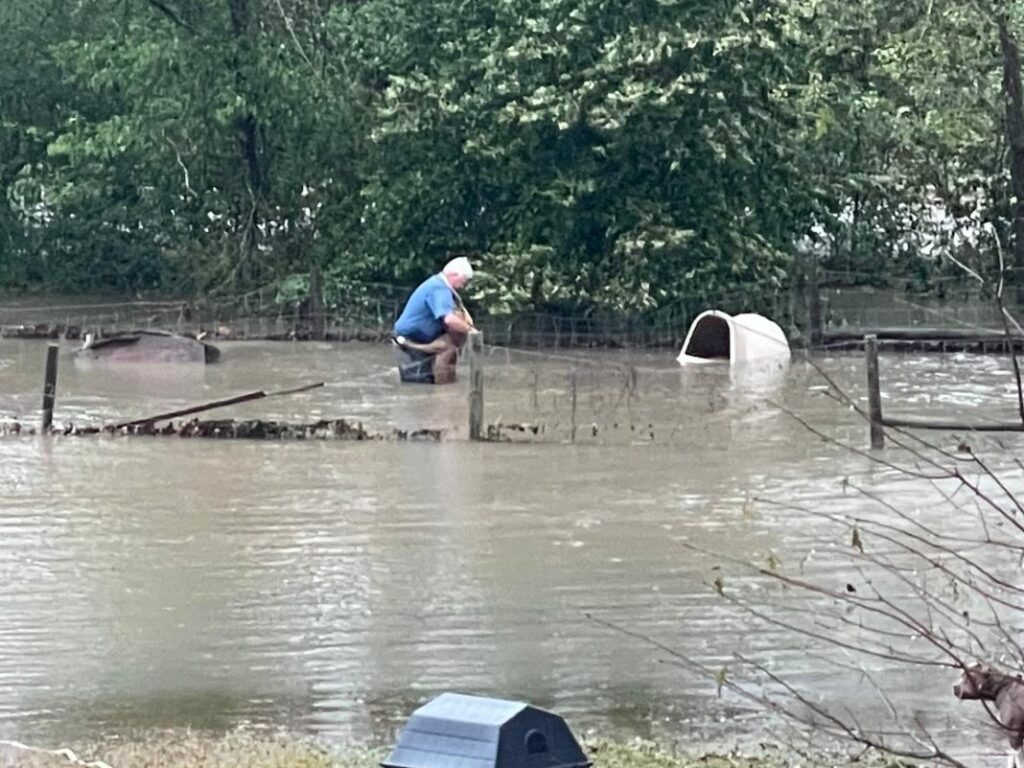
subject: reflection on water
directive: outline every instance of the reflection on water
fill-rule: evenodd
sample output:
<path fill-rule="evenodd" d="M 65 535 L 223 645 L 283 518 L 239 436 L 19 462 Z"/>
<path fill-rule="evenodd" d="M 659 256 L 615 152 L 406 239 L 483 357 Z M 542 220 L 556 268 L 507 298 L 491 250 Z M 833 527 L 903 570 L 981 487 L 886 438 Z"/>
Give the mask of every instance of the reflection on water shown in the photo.
<path fill-rule="evenodd" d="M 72 363 L 75 370 L 73 376 L 97 398 L 150 399 L 162 400 L 179 398 L 186 399 L 203 390 L 207 383 L 207 366 L 202 363 L 171 364 L 167 363 L 132 364 L 119 362 L 93 361 L 74 357 Z"/>
<path fill-rule="evenodd" d="M 243 720 L 289 724 L 334 740 L 386 742 L 415 705 L 445 689 L 527 699 L 565 714 L 573 725 L 655 737 L 733 739 L 764 727 L 737 699 L 719 699 L 714 683 L 664 662 L 665 653 L 585 618 L 589 611 L 716 666 L 738 650 L 762 653 L 801 682 L 842 691 L 820 663 L 779 630 L 751 628 L 723 608 L 710 586 L 710 564 L 681 545 L 692 544 L 746 559 L 797 558 L 815 532 L 781 508 L 750 510 L 753 496 L 814 504 L 835 512 L 855 510 L 864 500 L 843 493 L 840 480 L 852 477 L 914 507 L 927 489 L 811 436 L 772 402 L 797 412 L 830 435 L 863 448 L 868 436 L 854 413 L 821 394 L 821 381 L 804 362 L 751 376 L 709 366 L 680 370 L 670 352 L 539 356 L 498 349 L 487 356 L 487 420 L 545 425 L 539 444 L 466 443 L 466 382 L 450 388 L 400 387 L 386 345 L 225 344 L 223 362 L 186 375 L 77 367 L 62 358 L 56 421 L 95 422 L 147 415 L 256 389 L 273 390 L 324 380 L 323 389 L 239 406 L 221 415 L 299 420 L 340 417 L 362 420 L 371 429 L 442 427 L 451 439 L 441 444 L 205 441 L 148 438 L 0 439 L 0 737 L 56 739 L 151 726 L 226 727 Z M 903 416 L 1013 419 L 1007 361 L 995 357 L 883 357 L 886 408 Z M 34 419 L 39 405 L 45 344 L 0 340 L 0 419 Z M 907 673 L 905 704 L 937 719 L 949 713 L 948 681 Z M 863 399 L 862 363 L 855 355 L 819 361 L 854 397 Z"/>

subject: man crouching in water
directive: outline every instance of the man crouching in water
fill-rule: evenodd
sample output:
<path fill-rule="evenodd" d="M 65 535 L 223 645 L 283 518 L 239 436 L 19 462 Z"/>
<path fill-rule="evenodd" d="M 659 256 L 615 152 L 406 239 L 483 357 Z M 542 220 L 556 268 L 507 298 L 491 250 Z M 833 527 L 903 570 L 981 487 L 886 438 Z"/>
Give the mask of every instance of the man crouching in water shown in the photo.
<path fill-rule="evenodd" d="M 394 326 L 394 341 L 398 349 L 400 378 L 404 382 L 443 384 L 455 382 L 457 355 L 470 333 L 475 330 L 471 317 L 464 307 L 458 293 L 474 275 L 469 260 L 465 257 L 457 257 L 449 261 L 440 273 L 431 276 L 415 289 Z"/>

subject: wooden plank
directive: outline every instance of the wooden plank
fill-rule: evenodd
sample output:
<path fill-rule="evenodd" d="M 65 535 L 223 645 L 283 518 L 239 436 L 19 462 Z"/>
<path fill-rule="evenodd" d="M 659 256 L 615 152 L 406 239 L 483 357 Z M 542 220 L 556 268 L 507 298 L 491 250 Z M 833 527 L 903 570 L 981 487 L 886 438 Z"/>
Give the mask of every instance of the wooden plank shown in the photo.
<path fill-rule="evenodd" d="M 950 328 L 915 326 L 897 327 L 833 328 L 825 331 L 823 337 L 825 343 L 837 341 L 861 341 L 870 334 L 880 340 L 929 341 L 964 341 L 968 342 L 995 341 L 1005 341 L 1007 335 L 1004 330 L 996 329 L 966 328 Z M 1024 341 L 1024 336 L 1014 331 L 1011 336 L 1016 342 Z"/>
<path fill-rule="evenodd" d="M 280 396 L 302 392 L 324 386 L 323 381 L 312 384 L 268 393 L 261 390 L 185 408 L 144 418 L 121 422 L 114 425 L 114 429 L 148 424 L 219 408 L 274 396 Z"/>
<path fill-rule="evenodd" d="M 1024 423 L 986 423 L 974 424 L 962 422 L 936 421 L 887 417 L 882 419 L 883 425 L 891 427 L 973 432 L 1024 432 Z"/>

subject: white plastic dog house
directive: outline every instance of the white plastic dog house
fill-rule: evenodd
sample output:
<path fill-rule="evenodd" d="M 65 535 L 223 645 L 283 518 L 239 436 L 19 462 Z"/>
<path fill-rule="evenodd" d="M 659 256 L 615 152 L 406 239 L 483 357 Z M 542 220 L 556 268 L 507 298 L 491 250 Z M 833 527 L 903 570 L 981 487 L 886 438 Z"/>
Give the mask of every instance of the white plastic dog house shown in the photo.
<path fill-rule="evenodd" d="M 753 313 L 745 313 L 732 316 L 719 310 L 710 310 L 702 313 L 692 322 L 677 360 L 681 365 L 726 362 L 733 366 L 755 360 L 789 358 L 790 350 L 787 338 L 778 324 L 760 315 Z"/>

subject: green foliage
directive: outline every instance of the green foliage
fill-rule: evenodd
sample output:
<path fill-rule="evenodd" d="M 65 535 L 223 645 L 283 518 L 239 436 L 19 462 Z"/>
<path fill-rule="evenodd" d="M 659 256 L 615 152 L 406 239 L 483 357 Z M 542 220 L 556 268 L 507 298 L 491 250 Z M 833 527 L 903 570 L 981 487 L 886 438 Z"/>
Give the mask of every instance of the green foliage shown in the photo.
<path fill-rule="evenodd" d="M 840 2 L 836 0 L 639 0 L 625 5 L 607 0 L 224 0 L 163 3 L 49 0 L 41 5 L 3 4 L 0 15 L 0 285 L 219 295 L 281 282 L 284 296 L 303 288 L 288 277 L 323 269 L 325 298 L 371 283 L 413 285 L 457 250 L 479 254 L 478 303 L 492 311 L 648 311 L 686 299 L 762 308 L 814 262 L 851 280 L 881 281 L 900 274 L 924 283 L 956 271 L 946 254 L 990 270 L 994 242 L 977 234 L 990 225 L 1005 238 L 1010 212 L 1000 55 L 994 20 L 986 7 L 943 0 Z M 66 24 L 39 24 L 40 15 L 66 18 Z"/>
<path fill-rule="evenodd" d="M 563 302 L 634 310 L 657 305 L 686 289 L 718 293 L 724 287 L 755 283 L 777 285 L 799 220 L 790 205 L 798 184 L 785 135 L 793 117 L 791 100 L 778 96 L 778 82 L 789 77 L 780 13 L 753 3 L 709 3 L 696 11 L 675 3 L 638 3 L 626 15 L 619 4 L 601 0 L 584 3 L 519 0 L 465 16 L 454 7 L 431 22 L 434 35 L 404 69 L 391 75 L 379 98 L 377 146 L 382 151 L 380 189 L 390 191 L 380 217 L 401 227 L 385 230 L 390 241 L 409 241 L 418 236 L 440 247 L 453 240 L 493 253 L 551 253 L 528 287 L 535 305 Z M 437 155 L 444 175 L 424 176 L 423 165 L 394 150 L 402 145 Z M 437 216 L 409 223 L 395 214 L 410 207 Z M 373 28 L 359 31 L 358 37 L 373 36 Z"/>
<path fill-rule="evenodd" d="M 799 137 L 820 194 L 815 220 L 832 238 L 825 266 L 881 283 L 891 275 L 925 271 L 933 275 L 953 265 L 940 257 L 948 253 L 964 259 L 963 234 L 976 232 L 984 222 L 1004 218 L 1006 189 L 1000 59 L 994 22 L 979 5 L 924 1 L 898 4 L 877 0 L 852 5 L 818 1 L 807 4 L 813 22 L 802 26 L 809 58 L 806 86 L 801 94 L 803 123 Z"/>

